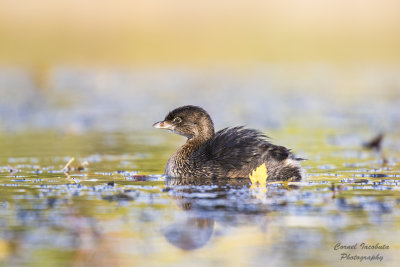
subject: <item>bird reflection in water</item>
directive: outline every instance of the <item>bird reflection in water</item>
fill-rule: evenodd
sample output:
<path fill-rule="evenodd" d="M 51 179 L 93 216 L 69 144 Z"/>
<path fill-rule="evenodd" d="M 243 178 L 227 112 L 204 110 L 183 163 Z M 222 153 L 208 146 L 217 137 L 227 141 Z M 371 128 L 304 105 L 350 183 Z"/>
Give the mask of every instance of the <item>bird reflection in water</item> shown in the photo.
<path fill-rule="evenodd" d="M 196 202 L 200 200 L 207 201 L 212 201 L 226 197 L 227 188 L 242 186 L 249 186 L 250 179 L 216 179 L 196 177 L 190 178 L 166 178 L 166 189 L 173 192 L 169 195 L 175 199 L 178 206 L 187 212 L 185 217 L 180 219 L 176 222 L 168 226 L 164 230 L 164 235 L 169 243 L 184 250 L 191 250 L 200 248 L 206 245 L 210 239 L 214 230 L 215 220 L 213 216 L 197 207 Z M 214 206 L 216 209 L 222 207 Z"/>
<path fill-rule="evenodd" d="M 256 216 L 259 215 L 263 216 L 270 211 L 271 205 L 260 201 L 253 196 L 249 178 L 238 178 L 216 179 L 208 178 L 195 177 L 191 178 L 166 178 L 166 190 L 171 198 L 173 198 L 181 209 L 186 211 L 184 217 L 179 219 L 175 222 L 164 229 L 163 233 L 169 243 L 184 250 L 191 250 L 198 249 L 206 245 L 212 237 L 216 221 L 222 224 L 235 224 L 235 220 L 238 215 Z M 265 194 L 265 198 L 272 197 Z"/>
<path fill-rule="evenodd" d="M 211 237 L 213 233 L 214 229 L 214 219 L 209 218 L 195 217 L 197 216 L 191 217 L 188 216 L 182 220 L 173 224 L 169 225 L 164 231 L 164 235 L 169 243 L 184 250 L 192 250 L 200 248 L 207 244 Z"/>

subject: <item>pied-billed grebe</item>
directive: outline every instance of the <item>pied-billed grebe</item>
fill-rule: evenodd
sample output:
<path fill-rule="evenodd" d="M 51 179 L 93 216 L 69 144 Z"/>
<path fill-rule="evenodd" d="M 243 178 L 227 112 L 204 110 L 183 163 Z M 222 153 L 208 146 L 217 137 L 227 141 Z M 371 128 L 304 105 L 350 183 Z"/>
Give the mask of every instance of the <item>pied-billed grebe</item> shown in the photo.
<path fill-rule="evenodd" d="M 298 181 L 302 179 L 303 173 L 302 169 L 297 159 L 293 157 L 289 149 L 282 146 L 277 146 L 272 144 L 267 141 L 267 137 L 257 130 L 240 127 L 226 128 L 215 133 L 213 122 L 207 112 L 200 107 L 187 105 L 180 107 L 170 112 L 163 121 L 155 123 L 152 127 L 166 129 L 180 135 L 187 137 L 186 143 L 176 151 L 176 153 L 169 159 L 166 167 L 165 174 L 170 177 L 199 177 L 218 178 L 225 177 L 232 178 L 249 177 L 249 174 L 259 166 L 265 163 L 268 175 L 268 180 L 279 180 L 283 181 L 287 180 Z"/>

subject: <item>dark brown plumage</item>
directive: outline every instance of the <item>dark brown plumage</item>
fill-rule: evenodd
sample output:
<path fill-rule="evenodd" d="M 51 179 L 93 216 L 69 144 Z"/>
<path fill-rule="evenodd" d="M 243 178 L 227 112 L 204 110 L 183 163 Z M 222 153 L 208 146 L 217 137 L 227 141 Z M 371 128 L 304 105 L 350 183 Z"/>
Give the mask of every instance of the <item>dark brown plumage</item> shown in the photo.
<path fill-rule="evenodd" d="M 214 134 L 214 126 L 210 116 L 204 109 L 196 106 L 183 106 L 172 111 L 166 116 L 164 120 L 154 124 L 153 127 L 167 129 L 175 133 L 187 137 L 187 142 L 181 147 L 177 151 L 169 160 L 166 167 L 165 175 L 172 177 L 203 177 L 216 178 L 227 177 L 231 178 L 248 177 L 251 172 L 259 166 L 265 163 L 267 168 L 268 176 L 268 180 L 286 180 L 290 179 L 297 181 L 302 180 L 303 172 L 298 160 L 294 158 L 289 149 L 282 146 L 276 146 L 267 141 L 268 138 L 259 131 L 242 127 L 226 128 Z"/>

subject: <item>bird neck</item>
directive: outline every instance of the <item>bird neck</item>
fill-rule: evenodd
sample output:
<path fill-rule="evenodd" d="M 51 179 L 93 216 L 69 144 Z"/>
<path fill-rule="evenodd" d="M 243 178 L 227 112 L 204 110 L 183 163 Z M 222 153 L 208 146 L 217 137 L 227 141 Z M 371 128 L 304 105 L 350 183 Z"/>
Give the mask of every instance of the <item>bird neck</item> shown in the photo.
<path fill-rule="evenodd" d="M 188 139 L 184 145 L 182 145 L 180 149 L 179 148 L 176 154 L 177 154 L 178 158 L 183 159 L 187 159 L 191 154 L 199 149 L 201 145 L 202 145 L 210 139 L 212 137 L 206 138 L 203 136 L 195 136 L 189 139 Z"/>

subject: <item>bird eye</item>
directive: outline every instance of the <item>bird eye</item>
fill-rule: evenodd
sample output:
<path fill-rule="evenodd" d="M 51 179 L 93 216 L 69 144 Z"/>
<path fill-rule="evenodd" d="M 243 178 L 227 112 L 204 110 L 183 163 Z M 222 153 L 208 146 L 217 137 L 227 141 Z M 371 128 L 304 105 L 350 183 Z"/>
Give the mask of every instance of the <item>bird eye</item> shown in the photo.
<path fill-rule="evenodd" d="M 178 123 L 182 122 L 182 118 L 179 117 L 175 117 L 173 120 L 174 123 Z"/>

